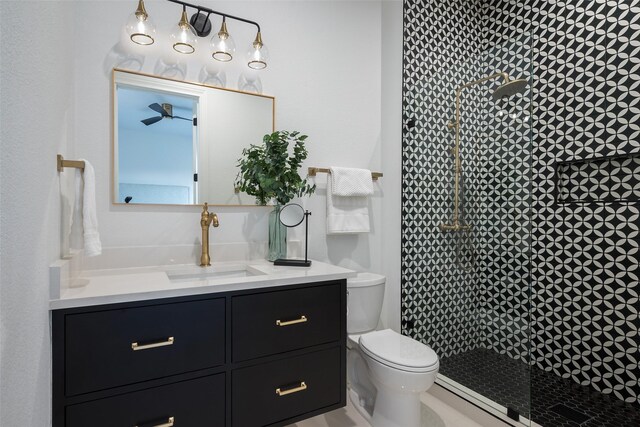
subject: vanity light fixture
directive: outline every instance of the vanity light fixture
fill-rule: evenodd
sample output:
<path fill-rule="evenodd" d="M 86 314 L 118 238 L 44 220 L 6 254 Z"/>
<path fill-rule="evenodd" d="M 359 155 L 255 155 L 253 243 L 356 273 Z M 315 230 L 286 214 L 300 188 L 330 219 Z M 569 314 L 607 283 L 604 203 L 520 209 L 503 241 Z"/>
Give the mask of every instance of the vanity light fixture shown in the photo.
<path fill-rule="evenodd" d="M 170 37 L 172 41 L 174 50 L 179 53 L 184 54 L 191 54 L 195 52 L 195 47 L 197 43 L 197 39 L 194 30 L 189 23 L 186 11 L 186 6 L 183 5 L 183 9 L 180 20 L 178 23 L 178 27 Z"/>
<path fill-rule="evenodd" d="M 232 61 L 236 48 L 235 43 L 228 31 L 226 20 L 230 19 L 254 25 L 257 29 L 256 37 L 250 46 L 247 53 L 247 63 L 250 68 L 258 70 L 266 68 L 269 57 L 268 51 L 262 39 L 260 26 L 257 22 L 213 10 L 203 6 L 195 5 L 179 0 L 167 0 L 170 2 L 180 4 L 183 10 L 177 29 L 171 36 L 174 51 L 185 54 L 190 54 L 195 52 L 198 37 L 208 37 L 212 28 L 210 15 L 217 15 L 222 17 L 222 23 L 219 32 L 213 35 L 210 44 L 212 50 L 211 54 L 213 59 L 223 62 Z M 127 30 L 133 43 L 145 45 L 152 44 L 155 39 L 155 28 L 149 19 L 149 14 L 145 11 L 143 0 L 139 0 L 138 8 L 127 23 Z M 187 16 L 187 7 L 196 10 L 189 21 Z"/>
<path fill-rule="evenodd" d="M 139 0 L 137 9 L 129 18 L 126 25 L 126 30 L 132 42 L 141 45 L 149 45 L 154 44 L 156 29 L 145 8 L 143 0 Z"/>
<path fill-rule="evenodd" d="M 212 53 L 212 57 L 217 60 L 223 62 L 231 61 L 235 52 L 235 43 L 232 37 L 229 35 L 226 23 L 226 17 L 223 16 L 222 24 L 219 32 L 212 37 L 211 41 Z"/>
<path fill-rule="evenodd" d="M 268 59 L 268 51 L 262 40 L 261 33 L 262 32 L 258 31 L 255 39 L 248 51 L 247 57 L 248 61 L 248 66 L 253 69 L 260 70 L 266 68 Z"/>

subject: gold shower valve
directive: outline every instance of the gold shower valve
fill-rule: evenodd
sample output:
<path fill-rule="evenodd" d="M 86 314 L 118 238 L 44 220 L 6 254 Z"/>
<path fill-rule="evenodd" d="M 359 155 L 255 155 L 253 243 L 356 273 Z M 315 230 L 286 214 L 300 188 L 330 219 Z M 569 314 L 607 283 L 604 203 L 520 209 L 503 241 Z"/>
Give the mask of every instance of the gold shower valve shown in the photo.
<path fill-rule="evenodd" d="M 470 225 L 456 223 L 452 224 L 447 224 L 443 223 L 439 225 L 439 227 L 441 231 L 455 231 L 453 232 L 462 231 L 467 231 L 471 229 Z"/>

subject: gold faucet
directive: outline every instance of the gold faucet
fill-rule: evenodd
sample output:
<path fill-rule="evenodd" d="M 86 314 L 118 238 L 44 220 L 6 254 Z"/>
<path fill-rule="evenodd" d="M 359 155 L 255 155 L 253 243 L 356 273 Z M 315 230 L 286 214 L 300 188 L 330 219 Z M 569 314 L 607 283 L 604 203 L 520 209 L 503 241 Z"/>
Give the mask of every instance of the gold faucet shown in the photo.
<path fill-rule="evenodd" d="M 204 204 L 200 222 L 202 231 L 202 250 L 200 264 L 202 266 L 210 266 L 209 243 L 209 228 L 212 223 L 214 227 L 219 227 L 219 222 L 217 214 L 208 212 L 208 203 L 205 202 Z"/>

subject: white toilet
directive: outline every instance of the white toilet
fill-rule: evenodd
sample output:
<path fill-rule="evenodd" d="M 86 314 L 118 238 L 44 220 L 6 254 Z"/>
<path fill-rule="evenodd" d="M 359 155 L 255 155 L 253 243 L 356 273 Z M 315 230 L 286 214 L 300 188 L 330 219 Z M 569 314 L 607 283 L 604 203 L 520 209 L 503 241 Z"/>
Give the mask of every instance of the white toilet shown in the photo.
<path fill-rule="evenodd" d="M 384 294 L 385 276 L 369 273 L 360 273 L 355 277 L 347 280 L 348 294 L 347 328 L 348 336 L 348 358 L 347 365 L 349 396 L 353 404 L 373 427 L 419 427 L 421 423 L 421 413 L 420 394 L 430 388 L 435 381 L 439 366 L 438 358 L 435 352 L 429 347 L 389 329 L 376 331 L 381 311 Z"/>

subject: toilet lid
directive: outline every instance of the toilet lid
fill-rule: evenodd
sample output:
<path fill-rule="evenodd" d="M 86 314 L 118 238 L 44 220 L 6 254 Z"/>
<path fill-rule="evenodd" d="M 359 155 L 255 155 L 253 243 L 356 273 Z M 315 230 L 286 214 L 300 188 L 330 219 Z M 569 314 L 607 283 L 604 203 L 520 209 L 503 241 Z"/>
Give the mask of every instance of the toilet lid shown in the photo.
<path fill-rule="evenodd" d="M 411 338 L 402 335 L 389 329 L 363 334 L 359 341 L 360 346 L 365 353 L 374 359 L 384 364 L 401 370 L 418 372 L 429 371 L 437 368 L 438 362 L 438 358 L 435 352 L 429 347 Z"/>

